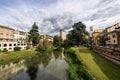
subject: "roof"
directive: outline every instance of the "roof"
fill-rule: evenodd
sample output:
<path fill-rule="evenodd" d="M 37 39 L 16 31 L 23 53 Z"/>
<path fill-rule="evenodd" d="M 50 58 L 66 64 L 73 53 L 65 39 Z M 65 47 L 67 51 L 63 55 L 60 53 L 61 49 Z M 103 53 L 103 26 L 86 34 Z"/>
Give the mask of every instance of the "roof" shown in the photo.
<path fill-rule="evenodd" d="M 6 26 L 0 25 L 0 27 L 12 30 L 14 30 L 14 29 Z"/>

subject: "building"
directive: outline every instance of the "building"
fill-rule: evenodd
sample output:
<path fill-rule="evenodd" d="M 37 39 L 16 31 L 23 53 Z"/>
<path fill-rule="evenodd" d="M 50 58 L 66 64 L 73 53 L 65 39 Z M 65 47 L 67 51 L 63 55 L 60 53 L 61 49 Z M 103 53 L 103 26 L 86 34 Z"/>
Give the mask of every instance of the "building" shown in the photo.
<path fill-rule="evenodd" d="M 106 45 L 109 46 L 115 47 L 116 46 L 117 47 L 119 43 L 119 39 L 120 35 L 119 37 L 119 31 L 120 23 L 118 23 L 116 24 L 111 26 L 105 29 L 106 33 L 105 33 L 107 38 L 108 38 L 106 41 Z M 116 32 L 117 29 L 118 32 Z"/>
<path fill-rule="evenodd" d="M 92 37 L 93 27 L 91 25 L 90 29 L 90 33 L 89 36 Z"/>
<path fill-rule="evenodd" d="M 60 30 L 60 36 L 63 41 L 66 40 L 66 32 L 64 30 Z"/>
<path fill-rule="evenodd" d="M 25 32 L 23 32 L 16 30 L 13 29 L 5 26 L 1 26 L 0 24 L 0 50 L 6 50 L 11 51 L 15 48 L 14 47 L 18 46 L 22 48 L 22 49 L 26 49 L 24 48 L 28 45 L 26 43 L 27 35 L 26 34 Z M 25 33 L 24 35 L 23 33 L 24 33 Z"/>
<path fill-rule="evenodd" d="M 116 28 L 117 40 L 117 46 L 120 47 L 120 27 L 118 28 Z"/>
<path fill-rule="evenodd" d="M 104 30 L 102 29 L 98 29 L 100 30 L 94 30 L 92 34 L 93 41 L 93 45 L 94 45 L 98 46 L 99 44 L 99 37 L 102 36 L 103 36 L 103 34 Z"/>
<path fill-rule="evenodd" d="M 53 43 L 53 36 L 47 35 L 40 35 L 40 42 L 44 40 L 45 39 L 46 39 L 51 43 Z"/>
<path fill-rule="evenodd" d="M 14 47 L 12 46 L 16 44 L 16 42 L 14 40 L 14 34 L 13 36 L 14 32 L 14 29 L 4 26 L 1 26 L 0 24 L 0 50 L 11 50 L 9 51 L 13 50 Z"/>
<path fill-rule="evenodd" d="M 14 39 L 16 43 L 17 41 L 17 44 L 16 45 L 20 47 L 22 48 L 20 49 L 26 49 L 28 36 L 28 33 L 26 32 L 15 30 L 14 33 Z"/>

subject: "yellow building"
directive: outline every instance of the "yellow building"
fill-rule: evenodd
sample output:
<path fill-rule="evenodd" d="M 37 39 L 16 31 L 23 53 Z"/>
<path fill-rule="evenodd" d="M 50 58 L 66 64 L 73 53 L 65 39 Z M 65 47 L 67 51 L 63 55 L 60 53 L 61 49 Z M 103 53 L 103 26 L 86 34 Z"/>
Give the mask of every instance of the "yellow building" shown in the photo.
<path fill-rule="evenodd" d="M 103 36 L 103 34 L 104 30 L 102 29 L 98 29 L 100 30 L 94 30 L 92 34 L 93 40 L 93 44 L 97 46 L 99 45 L 99 36 Z"/>
<path fill-rule="evenodd" d="M 53 43 L 53 36 L 47 35 L 40 35 L 40 42 L 44 40 L 45 39 L 46 39 L 51 43 Z"/>
<path fill-rule="evenodd" d="M 120 23 L 118 23 L 114 25 L 105 29 L 106 31 L 106 35 L 108 39 L 106 42 L 106 45 L 111 46 L 113 47 L 118 45 L 118 37 L 120 37 L 120 36 L 117 35 L 116 30 L 116 29 L 120 27 Z"/>

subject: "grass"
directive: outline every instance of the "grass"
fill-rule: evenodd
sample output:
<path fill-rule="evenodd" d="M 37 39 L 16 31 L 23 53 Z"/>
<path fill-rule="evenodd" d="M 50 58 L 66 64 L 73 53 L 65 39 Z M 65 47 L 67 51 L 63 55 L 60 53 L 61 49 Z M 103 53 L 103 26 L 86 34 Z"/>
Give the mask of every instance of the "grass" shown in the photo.
<path fill-rule="evenodd" d="M 120 66 L 117 65 L 106 59 L 98 54 L 94 52 L 89 50 L 88 48 L 84 47 L 78 47 L 80 48 L 76 47 L 75 49 L 75 47 L 71 49 L 75 50 L 76 53 L 79 58 L 87 68 L 92 75 L 93 75 L 96 80 L 120 80 Z"/>
<path fill-rule="evenodd" d="M 10 62 L 15 61 L 26 58 L 36 55 L 38 53 L 34 50 L 30 49 L 31 50 L 26 50 L 16 51 L 8 52 L 0 53 L 0 64 L 5 64 Z"/>
<path fill-rule="evenodd" d="M 69 79 L 70 80 L 93 80 L 93 78 L 89 73 L 82 63 L 78 58 L 78 57 L 75 53 L 75 51 L 70 48 L 66 50 L 65 53 L 65 57 L 66 55 L 65 59 L 69 65 L 69 69 L 68 67 L 67 71 Z"/>

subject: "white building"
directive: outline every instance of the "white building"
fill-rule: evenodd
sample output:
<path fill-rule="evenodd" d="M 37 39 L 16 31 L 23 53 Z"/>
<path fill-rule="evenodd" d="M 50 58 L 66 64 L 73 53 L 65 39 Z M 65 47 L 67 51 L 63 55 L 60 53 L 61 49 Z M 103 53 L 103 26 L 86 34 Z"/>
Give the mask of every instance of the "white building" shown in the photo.
<path fill-rule="evenodd" d="M 26 32 L 15 30 L 14 33 L 14 39 L 17 44 L 17 46 L 21 47 L 21 49 L 25 49 L 27 45 L 27 38 L 28 34 Z"/>
<path fill-rule="evenodd" d="M 66 40 L 66 32 L 64 30 L 60 30 L 60 37 L 63 39 L 61 40 Z"/>
<path fill-rule="evenodd" d="M 1 26 L 0 24 L 0 50 L 4 50 L 13 51 L 14 47 L 18 46 L 22 48 L 20 49 L 25 49 L 27 45 L 27 40 L 26 42 L 27 38 L 27 33 L 25 32 L 20 31 L 16 30 L 13 29 L 5 26 Z"/>

